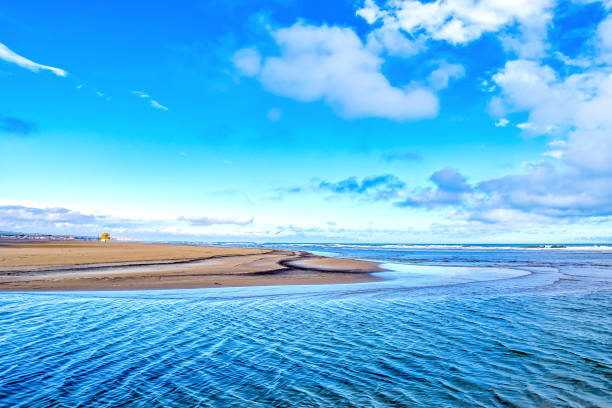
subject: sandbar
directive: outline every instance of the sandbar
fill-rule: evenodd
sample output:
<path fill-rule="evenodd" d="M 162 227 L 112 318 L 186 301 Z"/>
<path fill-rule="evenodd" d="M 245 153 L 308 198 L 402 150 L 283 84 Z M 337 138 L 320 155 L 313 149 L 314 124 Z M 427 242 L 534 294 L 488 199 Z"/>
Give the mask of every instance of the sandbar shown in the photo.
<path fill-rule="evenodd" d="M 67 241 L 1 241 L 0 246 L 0 291 L 63 291 L 86 290 L 139 290 L 255 286 L 357 283 L 380 280 L 371 273 L 381 271 L 377 263 L 358 260 L 332 258 L 317 256 L 304 251 L 193 245 L 125 242 Z"/>

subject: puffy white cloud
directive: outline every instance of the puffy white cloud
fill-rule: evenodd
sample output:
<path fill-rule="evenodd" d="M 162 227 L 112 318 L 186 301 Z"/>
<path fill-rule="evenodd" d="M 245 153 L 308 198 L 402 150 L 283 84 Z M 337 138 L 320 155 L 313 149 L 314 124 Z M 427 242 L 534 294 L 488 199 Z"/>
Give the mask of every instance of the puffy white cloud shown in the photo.
<path fill-rule="evenodd" d="M 526 60 L 514 60 L 506 63 L 504 68 L 494 75 L 492 79 L 501 89 L 506 102 L 515 110 L 522 110 L 533 109 L 551 97 L 552 90 L 551 86 L 557 79 L 555 71 L 547 66 L 541 66 L 538 62 Z"/>
<path fill-rule="evenodd" d="M 494 123 L 495 127 L 504 127 L 508 125 L 509 124 L 509 120 L 507 119 L 502 117 Z"/>
<path fill-rule="evenodd" d="M 563 157 L 566 162 L 582 169 L 596 174 L 603 173 L 612 174 L 612 133 L 610 128 L 604 129 L 581 129 L 574 131 L 569 135 L 567 149 L 563 152 Z"/>
<path fill-rule="evenodd" d="M 586 68 L 592 65 L 592 61 L 588 58 L 571 58 L 558 51 L 554 51 L 553 55 L 567 66 L 574 67 Z"/>
<path fill-rule="evenodd" d="M 59 68 L 43 65 L 32 61 L 16 53 L 11 50 L 6 46 L 0 42 L 0 59 L 4 60 L 8 62 L 13 63 L 34 72 L 45 70 L 49 71 L 56 75 L 61 77 L 65 77 L 68 73 L 64 70 Z"/>
<path fill-rule="evenodd" d="M 431 176 L 432 185 L 409 190 L 404 185 L 392 194 L 380 196 L 398 206 L 450 211 L 450 218 L 486 223 L 504 223 L 511 226 L 519 220 L 525 225 L 532 223 L 548 226 L 553 219 L 557 222 L 598 222 L 612 215 L 612 78 L 612 16 L 606 16 L 593 33 L 592 41 L 585 42 L 583 54 L 568 57 L 547 44 L 547 31 L 552 19 L 553 0 L 513 1 L 441 0 L 430 2 L 396 0 L 377 4 L 372 0 L 366 0 L 364 7 L 357 12 L 367 23 L 376 25 L 367 37 L 366 49 L 376 59 L 385 53 L 407 57 L 423 49 L 427 40 L 432 39 L 462 46 L 488 33 L 495 33 L 505 50 L 517 55 L 491 77 L 483 81 L 483 87 L 494 96 L 491 102 L 491 110 L 497 119 L 495 126 L 504 127 L 511 123 L 505 115 L 524 112 L 529 117 L 516 125 L 527 134 L 554 137 L 542 155 L 551 158 L 538 163 L 527 163 L 519 173 L 471 184 L 454 168 L 442 169 Z M 464 75 L 463 67 L 446 64 L 430 74 L 427 81 L 432 89 L 443 89 L 450 79 Z M 360 188 L 356 179 L 348 179 L 331 192 L 339 194 L 350 187 Z M 543 56 L 554 57 L 559 61 L 544 60 L 550 65 L 543 63 Z M 304 100 L 313 97 L 305 93 Z"/>
<path fill-rule="evenodd" d="M 462 78 L 465 74 L 465 70 L 463 66 L 459 64 L 449 64 L 446 62 L 442 62 L 437 69 L 432 72 L 427 79 L 433 88 L 438 90 L 443 89 L 447 87 L 450 79 L 455 79 Z"/>
<path fill-rule="evenodd" d="M 473 187 L 468 183 L 466 178 L 457 169 L 450 167 L 446 167 L 432 174 L 430 180 L 435 184 L 436 188 L 434 189 L 429 188 L 419 189 L 413 195 L 409 196 L 402 201 L 394 203 L 397 207 L 416 207 L 433 208 L 445 206 L 463 206 L 465 202 L 469 199 L 473 191 Z"/>
<path fill-rule="evenodd" d="M 402 120 L 434 117 L 438 111 L 438 99 L 430 89 L 416 85 L 401 87 L 392 86 L 380 70 L 384 60 L 366 46 L 352 29 L 325 25 L 315 26 L 298 23 L 290 27 L 279 29 L 271 33 L 280 50 L 280 56 L 272 56 L 264 59 L 257 77 L 267 90 L 278 95 L 289 97 L 301 101 L 313 101 L 322 100 L 329 105 L 340 115 L 347 118 L 368 117 L 379 117 Z M 233 60 L 237 69 L 248 74 L 255 74 L 255 51 L 251 49 L 243 49 L 234 54 Z"/>
<path fill-rule="evenodd" d="M 254 48 L 244 48 L 234 53 L 232 57 L 232 62 L 240 74 L 246 76 L 255 76 L 260 72 L 262 59 L 260 53 Z"/>
<path fill-rule="evenodd" d="M 450 218 L 456 218 L 460 212 L 464 218 L 490 223 L 499 222 L 512 222 L 512 219 L 506 219 L 500 215 L 514 214 L 517 218 L 528 218 L 532 216 L 544 217 L 538 221 L 549 224 L 551 218 L 567 218 L 582 219 L 586 217 L 606 217 L 612 215 L 612 178 L 604 174 L 586 174 L 579 169 L 568 169 L 562 170 L 549 162 L 527 163 L 520 173 L 482 181 L 472 186 L 456 169 L 448 167 L 434 173 L 430 179 L 437 188 L 426 188 L 418 189 L 402 201 L 395 201 L 395 205 L 401 207 L 419 207 L 429 209 L 444 207 L 453 209 Z M 534 223 L 539 220 L 533 218 Z"/>
<path fill-rule="evenodd" d="M 604 174 L 586 174 L 579 169 L 561 169 L 550 162 L 544 161 L 537 163 L 526 163 L 521 171 L 516 174 L 485 180 L 478 183 L 472 183 L 455 168 L 447 167 L 433 173 L 430 179 L 434 187 L 424 187 L 407 190 L 405 182 L 392 175 L 365 177 L 361 183 L 355 176 L 336 183 L 323 182 L 318 188 L 337 195 L 365 195 L 375 199 L 388 201 L 397 207 L 449 211 L 446 216 L 453 222 L 470 221 L 505 224 L 508 229 L 518 228 L 517 220 L 521 220 L 521 225 L 548 225 L 552 222 L 578 222 L 605 218 L 612 215 L 612 178 Z M 557 141 L 551 143 L 551 147 L 559 147 L 564 144 Z M 309 191 L 299 188 L 288 192 L 296 193 Z"/>
<path fill-rule="evenodd" d="M 507 62 L 504 68 L 492 77 L 500 89 L 499 99 L 494 102 L 502 110 L 498 113 L 517 111 L 525 111 L 529 113 L 529 121 L 520 125 L 524 131 L 534 134 L 552 134 L 567 135 L 567 145 L 554 150 L 553 157 L 563 158 L 566 163 L 590 172 L 612 172 L 612 116 L 609 111 L 612 104 L 612 71 L 606 67 L 590 69 L 562 78 L 550 67 L 534 61 L 517 60 Z"/>
<path fill-rule="evenodd" d="M 503 208 L 516 210 L 527 214 L 532 213 L 552 217 L 573 217 L 608 216 L 612 214 L 612 179 L 604 175 L 586 175 L 578 169 L 571 169 L 562 171 L 549 163 L 540 163 L 528 164 L 522 174 L 512 175 L 480 182 L 477 189 L 486 195 L 473 210 L 479 211 Z"/>
<path fill-rule="evenodd" d="M 547 40 L 549 26 L 552 20 L 552 13 L 545 12 L 534 19 L 520 23 L 517 30 L 510 30 L 499 35 L 502 45 L 506 51 L 512 52 L 520 58 L 541 58 L 545 57 L 550 45 Z"/>
<path fill-rule="evenodd" d="M 388 55 L 406 58 L 415 55 L 425 49 L 425 42 L 423 38 L 411 39 L 401 32 L 395 24 L 388 23 L 374 30 L 368 34 L 367 41 L 367 48 L 376 53 L 386 52 Z"/>
<path fill-rule="evenodd" d="M 412 35 L 410 39 L 401 30 L 398 21 L 387 13 L 382 11 L 373 0 L 366 0 L 363 8 L 357 10 L 356 14 L 366 20 L 369 24 L 373 24 L 380 19 L 383 21 L 382 25 L 369 33 L 367 39 L 367 47 L 378 53 L 385 51 L 390 55 L 402 57 L 406 58 L 416 54 L 425 49 L 425 38 L 416 38 Z"/>
<path fill-rule="evenodd" d="M 609 63 L 612 63 L 612 15 L 608 15 L 606 19 L 599 24 L 597 31 L 597 40 L 603 60 Z"/>
<path fill-rule="evenodd" d="M 374 0 L 365 0 L 364 6 L 356 11 L 356 15 L 357 15 L 365 19 L 368 24 L 372 24 L 378 20 L 386 15 L 386 13 L 383 13 Z"/>
<path fill-rule="evenodd" d="M 464 44 L 480 38 L 483 34 L 497 32 L 509 27 L 518 26 L 518 33 L 504 33 L 504 43 L 506 47 L 515 51 L 522 57 L 539 55 L 545 47 L 546 28 L 552 17 L 550 10 L 554 4 L 554 0 L 520 0 L 510 1 L 488 0 L 440 0 L 429 2 L 406 0 L 388 1 L 382 9 L 372 0 L 366 0 L 364 6 L 356 14 L 363 17 L 370 25 L 382 20 L 383 26 L 396 27 L 413 36 L 423 35 L 434 40 L 446 41 L 452 44 Z"/>
<path fill-rule="evenodd" d="M 543 153 L 541 154 L 544 156 L 546 156 L 551 157 L 556 159 L 560 159 L 563 157 L 564 153 L 564 151 L 562 150 L 551 150 Z"/>

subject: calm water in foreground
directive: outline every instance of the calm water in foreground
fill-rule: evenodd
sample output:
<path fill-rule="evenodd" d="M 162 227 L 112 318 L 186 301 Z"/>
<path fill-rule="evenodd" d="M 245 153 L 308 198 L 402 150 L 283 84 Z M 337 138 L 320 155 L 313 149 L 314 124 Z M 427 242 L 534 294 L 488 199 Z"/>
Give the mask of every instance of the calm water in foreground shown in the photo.
<path fill-rule="evenodd" d="M 612 407 L 612 248 L 523 249 L 516 247 L 440 247 L 385 245 L 267 245 L 286 248 L 298 248 L 331 255 L 383 260 L 393 272 L 382 273 L 388 281 L 354 285 L 208 289 L 175 291 L 80 293 L 0 293 L 0 407 L 232 407 L 353 406 Z"/>

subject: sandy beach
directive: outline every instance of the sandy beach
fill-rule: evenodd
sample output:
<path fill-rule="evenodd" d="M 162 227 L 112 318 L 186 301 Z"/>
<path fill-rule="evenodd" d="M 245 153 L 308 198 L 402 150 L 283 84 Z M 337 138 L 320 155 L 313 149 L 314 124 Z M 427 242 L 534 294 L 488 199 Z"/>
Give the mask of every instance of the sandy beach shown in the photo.
<path fill-rule="evenodd" d="M 117 242 L 105 243 L 90 241 L 2 241 L 0 245 L 0 291 L 119 290 L 166 289 L 282 285 L 352 283 L 378 280 L 370 273 L 381 270 L 376 263 L 356 260 L 320 257 L 301 251 L 286 251 L 246 248 Z"/>

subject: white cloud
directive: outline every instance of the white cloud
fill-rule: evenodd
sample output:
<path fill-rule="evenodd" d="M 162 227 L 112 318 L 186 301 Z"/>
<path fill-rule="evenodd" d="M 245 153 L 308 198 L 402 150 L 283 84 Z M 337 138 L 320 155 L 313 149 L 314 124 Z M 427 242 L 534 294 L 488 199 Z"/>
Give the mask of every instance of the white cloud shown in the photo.
<path fill-rule="evenodd" d="M 517 25 L 519 29 L 518 33 L 506 33 L 504 39 L 506 47 L 515 51 L 532 55 L 540 53 L 546 36 L 546 28 L 552 17 L 550 10 L 555 0 L 518 0 L 510 1 L 488 0 L 439 0 L 432 2 L 425 2 L 409 0 L 388 1 L 382 10 L 373 0 L 366 0 L 364 7 L 358 10 L 357 14 L 365 19 L 370 25 L 382 20 L 384 26 L 395 26 L 413 36 L 424 35 L 435 40 L 447 41 L 452 44 L 464 44 L 480 38 L 483 34 L 497 32 L 503 29 Z"/>
<path fill-rule="evenodd" d="M 438 99 L 432 91 L 421 86 L 413 85 L 398 87 L 392 86 L 380 70 L 384 60 L 374 52 L 366 47 L 352 29 L 332 26 L 315 26 L 298 23 L 290 27 L 271 32 L 280 50 L 280 55 L 265 58 L 257 77 L 267 90 L 278 95 L 289 97 L 301 101 L 313 101 L 322 100 L 329 105 L 340 115 L 347 118 L 368 117 L 381 117 L 399 120 L 403 120 L 434 117 L 438 111 Z M 258 64 L 244 64 L 245 54 L 243 49 L 234 55 L 234 63 L 239 62 L 236 68 L 245 72 L 245 66 L 252 68 Z"/>
<path fill-rule="evenodd" d="M 457 169 L 450 167 L 446 167 L 432 174 L 430 179 L 436 187 L 435 189 L 427 188 L 414 190 L 414 194 L 410 195 L 401 201 L 394 203 L 400 207 L 422 207 L 432 209 L 432 208 L 448 206 L 462 206 L 465 202 L 469 200 L 473 192 L 473 187 L 468 183 L 466 178 Z"/>
<path fill-rule="evenodd" d="M 454 168 L 446 168 L 434 173 L 430 179 L 436 186 L 418 189 L 401 201 L 394 201 L 395 206 L 432 209 L 447 208 L 451 209 L 448 217 L 455 222 L 462 217 L 475 221 L 487 223 L 505 223 L 512 224 L 513 219 L 502 216 L 514 213 L 515 219 L 530 219 L 534 223 L 548 225 L 561 219 L 583 220 L 587 217 L 607 217 L 612 215 L 612 179 L 605 175 L 588 175 L 576 169 L 561 170 L 550 162 L 544 161 L 537 163 L 526 163 L 520 173 L 483 181 L 474 185 L 468 183 L 466 178 Z"/>
<path fill-rule="evenodd" d="M 605 76 L 602 72 L 597 71 L 570 75 L 562 81 L 552 68 L 534 61 L 524 60 L 514 60 L 506 63 L 504 68 L 493 76 L 493 80 L 501 91 L 501 97 L 502 109 L 508 112 L 515 111 L 530 111 L 529 121 L 521 128 L 529 129 L 536 134 L 545 133 L 554 129 L 561 130 L 570 125 L 578 107 L 594 96 L 598 85 Z"/>
<path fill-rule="evenodd" d="M 551 158 L 560 159 L 562 158 L 564 154 L 564 150 L 550 150 L 543 153 L 541 154 L 544 156 L 553 157 Z"/>
<path fill-rule="evenodd" d="M 597 174 L 605 173 L 609 174 L 612 173 L 612 133 L 610 128 L 604 129 L 579 129 L 570 133 L 568 140 L 568 146 L 563 157 L 568 163 L 590 172 Z M 608 104 L 608 108 L 612 105 Z M 612 103 L 611 99 L 609 103 Z"/>
<path fill-rule="evenodd" d="M 367 48 L 371 50 L 375 53 L 381 53 L 385 51 L 392 56 L 397 56 L 405 58 L 415 55 L 425 49 L 425 42 L 422 38 L 416 39 L 410 39 L 404 34 L 393 24 L 389 23 L 382 26 L 374 30 L 368 34 L 367 41 Z"/>
<path fill-rule="evenodd" d="M 501 116 L 495 126 L 505 126 L 510 123 L 503 115 L 514 112 L 525 112 L 529 118 L 516 126 L 528 134 L 554 136 L 543 155 L 560 161 L 544 161 L 537 163 L 526 163 L 521 173 L 484 181 L 476 185 L 473 190 L 456 197 L 458 201 L 448 200 L 454 196 L 429 189 L 407 200 L 405 205 L 432 207 L 438 205 L 452 206 L 453 211 L 450 217 L 456 220 L 463 218 L 470 222 L 515 224 L 515 220 L 523 220 L 528 224 L 549 225 L 554 220 L 565 222 L 601 222 L 612 215 L 612 117 L 612 68 L 609 64 L 612 53 L 612 17 L 606 17 L 599 25 L 590 44 L 594 48 L 574 58 L 570 58 L 558 52 L 553 55 L 566 65 L 557 70 L 537 60 L 521 58 L 506 62 L 505 66 L 492 76 L 491 81 L 482 81 L 486 90 L 498 93 L 492 98 L 490 109 L 495 116 Z"/>
<path fill-rule="evenodd" d="M 602 59 L 608 63 L 612 63 L 612 15 L 609 15 L 606 19 L 599 24 L 597 31 L 597 40 L 598 44 L 601 54 Z"/>
<path fill-rule="evenodd" d="M 373 0 L 365 0 L 364 7 L 357 10 L 356 15 L 357 15 L 365 19 L 368 24 L 372 24 L 385 15 L 378 6 Z"/>
<path fill-rule="evenodd" d="M 527 130 L 531 129 L 533 125 L 532 124 L 528 122 L 523 122 L 525 123 L 520 123 L 516 125 L 516 127 L 522 130 Z"/>
<path fill-rule="evenodd" d="M 567 142 L 563 140 L 555 140 L 548 143 L 548 145 L 551 149 L 542 153 L 542 155 L 554 158 L 558 160 L 562 159 L 565 153 L 565 149 L 567 145 Z"/>
<path fill-rule="evenodd" d="M 612 104 L 612 71 L 607 67 L 588 69 L 583 72 L 561 77 L 550 67 L 534 61 L 517 60 L 507 62 L 504 68 L 493 76 L 493 81 L 499 86 L 500 94 L 497 103 L 501 105 L 505 111 L 525 111 L 529 113 L 528 122 L 517 125 L 525 131 L 532 134 L 550 134 L 567 135 L 567 146 L 556 150 L 555 155 L 564 159 L 567 163 L 587 171 L 596 172 L 612 172 L 612 116 L 609 111 Z"/>
<path fill-rule="evenodd" d="M 150 102 L 151 106 L 155 107 L 154 108 L 166 111 L 169 109 L 167 107 L 162 105 L 158 102 L 155 100 L 151 99 Z"/>
<path fill-rule="evenodd" d="M 254 76 L 258 74 L 261 68 L 261 63 L 262 59 L 260 53 L 254 48 L 244 48 L 234 53 L 232 58 L 232 62 L 240 74 L 246 76 Z"/>
<path fill-rule="evenodd" d="M 565 147 L 567 144 L 567 142 L 563 140 L 555 140 L 548 143 L 548 146 L 552 147 L 561 148 Z"/>
<path fill-rule="evenodd" d="M 167 111 L 168 109 L 167 107 L 161 104 L 146 93 L 141 91 L 131 91 L 132 94 L 136 95 L 141 98 L 149 101 L 149 104 L 153 107 L 157 109 Z"/>
<path fill-rule="evenodd" d="M 593 63 L 587 58 L 571 58 L 558 51 L 554 51 L 554 56 L 566 65 L 571 66 L 583 68 L 589 67 Z"/>
<path fill-rule="evenodd" d="M 16 53 L 11 50 L 6 46 L 0 42 L 0 59 L 4 60 L 8 62 L 16 64 L 31 71 L 36 72 L 43 70 L 47 70 L 53 73 L 58 76 L 63 77 L 67 76 L 67 72 L 65 70 L 58 68 L 44 65 L 36 63 Z"/>
<path fill-rule="evenodd" d="M 455 79 L 462 78 L 465 74 L 465 70 L 463 66 L 459 64 L 449 64 L 445 62 L 442 62 L 437 69 L 430 74 L 428 78 L 429 82 L 433 88 L 438 90 L 442 89 L 447 88 L 450 79 Z"/>
<path fill-rule="evenodd" d="M 363 8 L 357 10 L 356 14 L 366 20 L 369 24 L 373 24 L 380 19 L 383 21 L 382 25 L 369 33 L 367 39 L 367 47 L 376 53 L 381 53 L 385 50 L 389 55 L 402 57 L 406 58 L 416 54 L 425 49 L 425 43 L 424 38 L 407 37 L 401 30 L 398 21 L 381 10 L 373 0 L 366 0 Z"/>
<path fill-rule="evenodd" d="M 547 40 L 548 28 L 552 20 L 552 13 L 543 13 L 539 19 L 535 19 L 531 21 L 519 24 L 519 29 L 512 33 L 503 33 L 499 35 L 502 45 L 506 51 L 512 52 L 520 58 L 541 58 L 545 57 L 550 45 Z"/>
<path fill-rule="evenodd" d="M 509 120 L 505 118 L 500 118 L 499 120 L 494 123 L 495 127 L 504 127 L 508 125 L 509 124 Z"/>
<path fill-rule="evenodd" d="M 612 178 L 602 175 L 598 176 L 588 175 L 574 169 L 560 171 L 550 163 L 543 162 L 526 165 L 523 174 L 507 176 L 482 182 L 478 186 L 479 191 L 484 192 L 486 196 L 475 210 L 502 208 L 510 208 L 527 214 L 531 213 L 540 214 L 552 217 L 567 217 L 608 216 L 612 214 Z"/>

